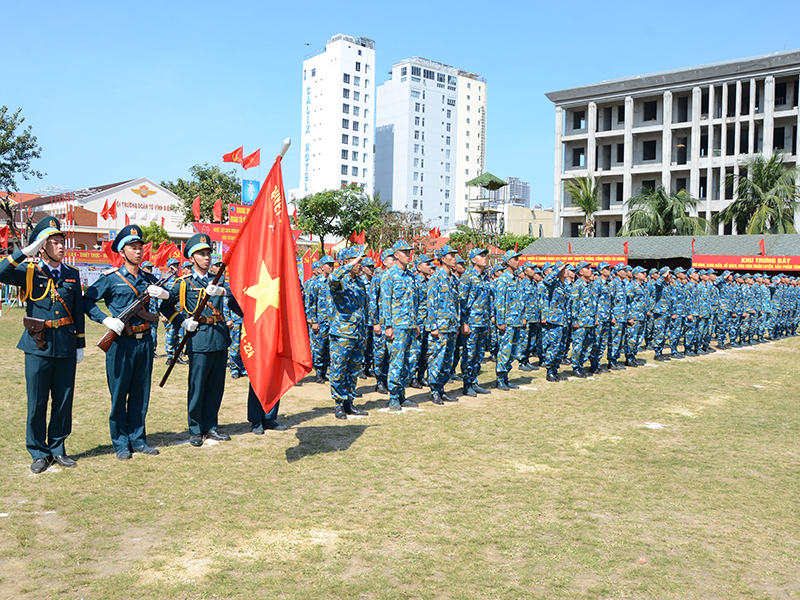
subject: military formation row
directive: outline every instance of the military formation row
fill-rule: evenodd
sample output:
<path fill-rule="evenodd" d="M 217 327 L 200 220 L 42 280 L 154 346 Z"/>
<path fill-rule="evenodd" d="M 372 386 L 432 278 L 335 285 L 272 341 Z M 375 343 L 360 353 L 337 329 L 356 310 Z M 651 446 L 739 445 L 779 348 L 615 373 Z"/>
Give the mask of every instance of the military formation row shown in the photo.
<path fill-rule="evenodd" d="M 520 252 L 507 251 L 498 267 L 487 267 L 488 251 L 476 247 L 469 254 L 470 266 L 448 245 L 437 251 L 438 266 L 425 254 L 411 261 L 411 248 L 402 240 L 381 255 L 385 270 L 380 270 L 357 248 L 346 248 L 338 253 L 339 268 L 329 255 L 313 265 L 315 275 L 304 284 L 305 306 L 318 384 L 329 380 L 338 418 L 364 413 L 354 406 L 358 374 L 376 376 L 378 392 L 389 394 L 389 408 L 396 410 L 417 404 L 405 397 L 405 388 L 429 385 L 432 402 L 456 401 L 443 390 L 449 380 L 463 379 L 463 394 L 470 396 L 489 391 L 478 384 L 477 376 L 487 349 L 496 361 L 496 388 L 503 390 L 517 387 L 508 377 L 515 360 L 524 372 L 546 367 L 548 381 L 560 381 L 559 366 L 567 364 L 578 378 L 639 365 L 636 355 L 644 348 L 653 349 L 657 362 L 713 352 L 712 339 L 719 348 L 736 347 L 796 334 L 800 315 L 800 286 L 797 278 L 783 275 L 750 274 L 664 267 L 659 270 L 602 263 L 593 268 L 589 263 L 520 264 Z M 461 376 L 454 371 L 460 357 Z"/>

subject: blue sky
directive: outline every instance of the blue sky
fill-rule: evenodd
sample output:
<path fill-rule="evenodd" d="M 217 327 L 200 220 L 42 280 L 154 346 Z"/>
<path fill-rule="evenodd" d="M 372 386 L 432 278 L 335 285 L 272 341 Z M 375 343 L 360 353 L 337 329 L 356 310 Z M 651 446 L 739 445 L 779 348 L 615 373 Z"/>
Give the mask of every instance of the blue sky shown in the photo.
<path fill-rule="evenodd" d="M 561 3 L 465 2 L 245 2 L 24 2 L 0 0 L 4 29 L 4 66 L 0 84 L 0 105 L 21 109 L 44 151 L 34 166 L 48 175 L 41 181 L 18 181 L 20 191 L 29 192 L 46 185 L 77 189 L 145 176 L 157 181 L 187 177 L 190 166 L 205 163 L 222 165 L 221 155 L 243 144 L 246 153 L 262 148 L 262 178 L 285 136 L 296 142 L 283 162 L 286 189 L 298 186 L 302 60 L 337 32 L 376 40 L 376 85 L 386 80 L 392 63 L 417 55 L 485 76 L 488 80 L 487 169 L 499 177 L 515 176 L 531 183 L 532 203 L 553 204 L 554 109 L 543 93 L 605 80 L 798 48 L 800 39 L 794 26 L 800 16 L 800 2 L 776 0 L 766 5 L 738 0 L 726 3 L 674 2 Z"/>

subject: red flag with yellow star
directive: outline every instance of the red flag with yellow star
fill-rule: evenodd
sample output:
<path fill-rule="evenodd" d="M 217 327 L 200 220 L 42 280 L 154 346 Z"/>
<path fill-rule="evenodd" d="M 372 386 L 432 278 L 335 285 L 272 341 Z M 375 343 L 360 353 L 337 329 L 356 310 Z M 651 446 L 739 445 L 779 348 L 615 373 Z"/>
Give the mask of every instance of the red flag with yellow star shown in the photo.
<path fill-rule="evenodd" d="M 265 411 L 269 411 L 286 392 L 312 370 L 312 359 L 297 267 L 295 247 L 282 181 L 281 158 L 277 158 L 238 234 L 224 258 L 230 279 L 230 287 L 243 312 L 240 351 L 251 384 Z"/>

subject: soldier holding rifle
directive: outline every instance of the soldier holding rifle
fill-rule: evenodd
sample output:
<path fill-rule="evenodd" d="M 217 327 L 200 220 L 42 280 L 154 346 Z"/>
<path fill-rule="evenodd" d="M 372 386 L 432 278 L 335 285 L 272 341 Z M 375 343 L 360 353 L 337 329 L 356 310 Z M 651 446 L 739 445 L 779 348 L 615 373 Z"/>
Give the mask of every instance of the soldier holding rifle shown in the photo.
<path fill-rule="evenodd" d="M 157 284 L 156 277 L 139 268 L 143 257 L 143 241 L 139 226 L 129 225 L 120 230 L 111 247 L 123 257 L 124 263 L 121 267 L 107 270 L 85 291 L 85 312 L 91 319 L 104 324 L 110 330 L 98 345 L 106 351 L 107 382 L 111 395 L 110 433 L 114 450 L 119 460 L 129 460 L 133 452 L 156 455 L 160 452 L 147 444 L 145 422 L 149 402 L 154 350 L 150 329 L 158 316 L 147 311 L 150 298 L 166 299 L 170 294 Z M 113 316 L 107 315 L 96 305 L 101 299 Z"/>

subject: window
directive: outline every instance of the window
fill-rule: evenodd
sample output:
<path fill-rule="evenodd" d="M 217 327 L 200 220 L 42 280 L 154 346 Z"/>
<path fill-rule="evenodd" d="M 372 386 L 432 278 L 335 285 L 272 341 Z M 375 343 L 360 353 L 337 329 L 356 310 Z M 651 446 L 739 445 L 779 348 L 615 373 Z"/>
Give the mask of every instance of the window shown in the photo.
<path fill-rule="evenodd" d="M 347 129 L 349 129 L 349 120 L 347 119 L 342 119 L 342 128 Z"/>
<path fill-rule="evenodd" d="M 452 98 L 448 98 L 447 101 L 447 105 L 450 106 L 455 106 L 456 104 L 456 100 Z"/>
<path fill-rule="evenodd" d="M 354 81 L 353 83 L 356 87 L 360 86 L 360 77 L 356 76 L 355 78 L 354 76 Z M 345 83 L 347 83 L 346 81 Z"/>
<path fill-rule="evenodd" d="M 419 172 L 416 172 L 416 170 L 413 174 L 413 181 L 419 181 Z"/>
<path fill-rule="evenodd" d="M 586 112 L 582 110 L 573 112 L 573 129 L 584 129 L 586 126 Z"/>
<path fill-rule="evenodd" d="M 620 143 L 618 143 L 616 147 L 617 150 L 616 155 L 617 153 L 617 157 L 616 159 L 618 163 L 623 163 L 624 161 L 624 144 Z"/>
<path fill-rule="evenodd" d="M 356 151 L 352 151 L 352 160 L 357 162 L 359 153 Z"/>
<path fill-rule="evenodd" d="M 420 144 L 414 144 L 414 153 L 419 153 Z"/>
<path fill-rule="evenodd" d="M 656 160 L 656 140 L 643 141 L 643 160 Z"/>
<path fill-rule="evenodd" d="M 316 73 L 316 69 L 314 68 L 312 68 L 311 72 L 311 76 L 314 77 L 315 77 Z"/>
<path fill-rule="evenodd" d="M 413 186 L 413 194 L 418 196 L 419 186 Z"/>
<path fill-rule="evenodd" d="M 359 144 L 359 137 L 357 136 L 353 136 L 352 141 L 352 145 L 357 147 Z"/>
<path fill-rule="evenodd" d="M 348 144 L 349 142 L 349 138 L 348 134 L 342 134 L 342 143 L 344 144 Z"/>
<path fill-rule="evenodd" d="M 349 108 L 350 108 L 349 104 L 346 104 L 346 103 L 342 105 L 342 112 L 345 114 L 349 114 Z"/>
<path fill-rule="evenodd" d="M 420 98 L 420 91 L 418 90 L 411 90 L 411 97 L 414 98 Z"/>
<path fill-rule="evenodd" d="M 348 84 L 350 83 L 350 75 L 345 73 L 344 75 L 343 73 L 343 83 Z"/>
<path fill-rule="evenodd" d="M 413 166 L 416 168 L 420 167 L 419 166 L 419 158 L 414 158 L 413 162 Z"/>
<path fill-rule="evenodd" d="M 469 175 L 469 169 L 465 169 L 465 174 L 468 175 Z"/>
<path fill-rule="evenodd" d="M 421 134 L 421 140 L 424 141 L 425 141 L 425 135 L 424 130 Z"/>
<path fill-rule="evenodd" d="M 419 200 L 415 199 L 413 201 L 413 208 L 415 211 L 418 207 L 418 201 Z"/>
<path fill-rule="evenodd" d="M 581 167 L 585 166 L 585 151 L 583 147 L 578 148 L 573 148 L 573 156 L 572 167 Z"/>
<path fill-rule="evenodd" d="M 450 154 L 451 151 L 449 149 L 445 151 L 446 155 L 446 159 L 447 158 L 449 159 L 451 155 Z"/>
<path fill-rule="evenodd" d="M 449 212 L 450 210 L 450 205 L 449 203 L 445 203 L 444 206 L 444 212 Z M 449 198 L 449 190 L 446 190 L 445 193 L 445 197 L 448 198 Z"/>
<path fill-rule="evenodd" d="M 446 136 L 446 145 L 450 145 L 451 141 L 451 137 L 450 136 Z"/>
<path fill-rule="evenodd" d="M 449 217 L 445 216 L 444 219 L 444 223 L 445 225 L 449 225 Z"/>
<path fill-rule="evenodd" d="M 451 163 L 446 163 L 445 166 L 445 170 L 446 172 L 450 172 Z"/>
<path fill-rule="evenodd" d="M 423 72 L 423 77 L 426 79 L 434 80 L 435 79 L 435 75 L 434 71 L 428 69 L 424 69 Z"/>
<path fill-rule="evenodd" d="M 437 73 L 437 82 L 441 83 L 445 83 L 445 75 L 442 73 Z"/>
<path fill-rule="evenodd" d="M 419 194 L 420 196 L 424 195 L 424 189 L 421 185 L 419 189 Z"/>
<path fill-rule="evenodd" d="M 411 72 L 412 76 L 420 76 L 421 74 L 421 68 L 416 66 L 412 66 L 411 68 Z"/>
<path fill-rule="evenodd" d="M 650 101 L 644 102 L 643 109 L 644 107 L 644 121 L 653 121 L 657 120 L 657 107 L 658 103 L 654 100 L 655 101 Z"/>
<path fill-rule="evenodd" d="M 360 112 L 360 107 L 358 106 L 354 106 L 353 109 L 353 115 L 355 116 L 359 116 Z"/>
<path fill-rule="evenodd" d="M 468 129 L 466 132 L 466 136 L 468 137 L 470 136 L 470 132 Z"/>
<path fill-rule="evenodd" d="M 354 91 L 353 96 L 353 100 L 357 102 L 360 100 L 360 92 L 356 91 Z"/>
<path fill-rule="evenodd" d="M 356 62 L 355 65 L 355 70 L 358 72 L 362 71 L 361 70 L 361 64 L 360 62 Z"/>
<path fill-rule="evenodd" d="M 466 162 L 469 162 L 469 157 L 468 155 L 464 158 L 466 158 Z"/>
<path fill-rule="evenodd" d="M 348 158 L 349 151 L 347 149 L 343 149 L 342 151 L 341 149 L 341 157 L 343 160 L 347 160 Z"/>
<path fill-rule="evenodd" d="M 469 113 L 470 110 L 470 105 L 467 105 L 466 108 Z"/>
<path fill-rule="evenodd" d="M 421 173 L 420 176 L 420 181 L 424 181 L 424 173 Z"/>
<path fill-rule="evenodd" d="M 424 168 L 424 159 L 421 159 L 420 164 L 421 168 Z"/>
<path fill-rule="evenodd" d="M 363 141 L 363 146 L 365 149 L 368 145 L 368 139 L 366 136 Z"/>
<path fill-rule="evenodd" d="M 350 90 L 346 88 L 343 88 L 343 98 L 348 99 L 349 99 L 350 95 Z"/>
<path fill-rule="evenodd" d="M 447 109 L 446 116 L 447 119 L 452 118 L 452 111 L 449 109 Z"/>
<path fill-rule="evenodd" d="M 359 129 L 359 122 L 357 121 L 353 121 L 352 126 L 353 131 L 358 131 Z"/>
<path fill-rule="evenodd" d="M 348 173 L 348 165 L 342 165 L 341 168 L 341 174 L 343 175 L 347 175 Z"/>
<path fill-rule="evenodd" d="M 414 119 L 414 124 L 415 126 L 419 126 L 420 124 L 420 117 L 418 116 L 417 115 Z"/>
<path fill-rule="evenodd" d="M 446 176 L 445 179 L 445 185 L 450 185 L 450 176 Z"/>
<path fill-rule="evenodd" d="M 415 130 L 414 133 L 414 139 L 420 140 L 420 134 L 419 130 Z"/>
<path fill-rule="evenodd" d="M 341 186 L 344 187 L 347 185 L 347 181 L 345 180 L 341 180 L 340 183 Z"/>
<path fill-rule="evenodd" d="M 351 174 L 354 176 L 358 176 L 359 168 L 355 166 L 354 166 L 352 167 L 351 168 Z"/>
<path fill-rule="evenodd" d="M 470 124 L 470 118 L 467 118 L 466 121 L 467 124 Z"/>
<path fill-rule="evenodd" d="M 451 132 L 451 125 L 452 124 L 448 123 L 446 125 L 446 130 L 447 132 Z"/>
<path fill-rule="evenodd" d="M 307 78 L 307 72 L 304 68 L 303 75 L 303 80 L 305 81 Z"/>
<path fill-rule="evenodd" d="M 466 145 L 466 149 L 469 149 L 470 145 L 469 147 L 469 142 L 467 142 Z"/>
<path fill-rule="evenodd" d="M 420 109 L 421 105 L 418 101 L 416 104 L 415 102 L 415 112 L 420 112 Z"/>
<path fill-rule="evenodd" d="M 401 76 L 407 76 L 407 68 L 408 67 L 405 66 L 401 67 Z"/>
<path fill-rule="evenodd" d="M 424 128 L 425 124 L 425 119 L 423 116 L 422 121 L 422 125 Z"/>

